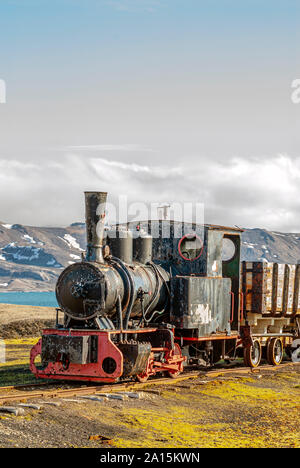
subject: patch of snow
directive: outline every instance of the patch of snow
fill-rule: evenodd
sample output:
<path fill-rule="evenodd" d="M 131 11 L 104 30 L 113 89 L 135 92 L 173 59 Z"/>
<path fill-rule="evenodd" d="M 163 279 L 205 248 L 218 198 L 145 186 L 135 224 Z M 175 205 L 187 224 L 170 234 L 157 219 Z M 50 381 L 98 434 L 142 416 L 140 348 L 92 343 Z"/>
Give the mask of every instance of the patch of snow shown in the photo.
<path fill-rule="evenodd" d="M 7 229 L 11 229 L 13 225 L 9 224 L 2 224 L 3 227 Z"/>
<path fill-rule="evenodd" d="M 59 237 L 61 239 L 68 244 L 70 248 L 73 248 L 78 250 L 83 251 L 80 246 L 76 239 L 72 236 L 70 234 L 66 234 L 65 233 L 64 238 Z"/>
<path fill-rule="evenodd" d="M 0 253 L 0 260 L 6 261 L 6 258 L 2 255 Z"/>
<path fill-rule="evenodd" d="M 31 251 L 32 254 L 30 256 L 28 255 L 23 255 L 18 252 L 17 253 L 13 253 L 11 254 L 15 260 L 19 260 L 20 261 L 24 260 L 31 261 L 39 258 L 39 253 L 40 255 L 41 249 L 39 248 L 32 248 Z"/>
<path fill-rule="evenodd" d="M 29 242 L 33 244 L 36 244 L 36 242 L 32 237 L 28 235 L 24 235 L 23 238 Z"/>
<path fill-rule="evenodd" d="M 0 283 L 0 287 L 7 287 L 8 285 L 8 283 Z"/>
<path fill-rule="evenodd" d="M 32 264 L 42 266 L 54 267 L 57 268 L 61 266 L 57 261 L 52 255 L 47 253 L 41 248 L 33 246 L 15 246 L 15 243 L 6 246 L 2 250 L 6 258 L 5 259 L 10 262 L 13 261 L 17 263 L 28 264 Z"/>
<path fill-rule="evenodd" d="M 71 261 L 67 262 L 71 265 L 75 263 L 76 262 Z"/>
<path fill-rule="evenodd" d="M 75 260 L 79 260 L 82 258 L 80 256 L 72 254 L 70 254 L 70 257 L 74 259 Z"/>
<path fill-rule="evenodd" d="M 48 267 L 49 266 L 54 266 L 52 265 L 56 264 L 56 260 L 54 259 L 50 260 L 52 261 L 47 262 Z"/>

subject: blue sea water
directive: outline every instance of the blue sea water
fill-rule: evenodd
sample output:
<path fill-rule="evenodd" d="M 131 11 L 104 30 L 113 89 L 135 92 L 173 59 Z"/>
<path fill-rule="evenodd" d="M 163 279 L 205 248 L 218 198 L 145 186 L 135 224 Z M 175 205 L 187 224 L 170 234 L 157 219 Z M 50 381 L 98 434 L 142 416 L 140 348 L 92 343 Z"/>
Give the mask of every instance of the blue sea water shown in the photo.
<path fill-rule="evenodd" d="M 7 292 L 5 293 L 0 293 L 0 303 L 22 305 L 26 305 L 48 307 L 59 307 L 56 300 L 56 296 L 54 292 Z"/>

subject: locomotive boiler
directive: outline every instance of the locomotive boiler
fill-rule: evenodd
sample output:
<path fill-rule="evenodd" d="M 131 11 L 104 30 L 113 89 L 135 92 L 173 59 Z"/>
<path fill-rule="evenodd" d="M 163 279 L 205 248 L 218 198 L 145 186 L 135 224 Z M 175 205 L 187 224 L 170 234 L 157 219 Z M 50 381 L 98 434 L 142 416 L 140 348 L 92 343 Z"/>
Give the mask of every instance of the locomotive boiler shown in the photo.
<path fill-rule="evenodd" d="M 210 225 L 204 225 L 199 236 L 199 226 L 190 224 L 187 232 L 182 232 L 180 223 L 167 220 L 149 220 L 118 225 L 109 230 L 105 229 L 105 211 L 107 194 L 102 192 L 85 192 L 87 245 L 85 257 L 64 270 L 57 281 L 56 294 L 59 306 L 55 328 L 44 330 L 42 337 L 31 352 L 30 365 L 32 372 L 39 378 L 104 382 L 115 382 L 123 378 L 143 381 L 160 372 L 175 377 L 183 371 L 184 366 L 210 366 L 222 359 L 229 361 L 243 355 L 247 366 L 256 367 L 264 357 L 274 366 L 281 362 L 285 349 L 291 356 L 299 341 L 299 301 L 300 268 L 285 265 L 283 277 L 278 271 L 278 266 L 240 262 L 241 229 Z M 40 354 L 41 366 L 34 363 Z"/>

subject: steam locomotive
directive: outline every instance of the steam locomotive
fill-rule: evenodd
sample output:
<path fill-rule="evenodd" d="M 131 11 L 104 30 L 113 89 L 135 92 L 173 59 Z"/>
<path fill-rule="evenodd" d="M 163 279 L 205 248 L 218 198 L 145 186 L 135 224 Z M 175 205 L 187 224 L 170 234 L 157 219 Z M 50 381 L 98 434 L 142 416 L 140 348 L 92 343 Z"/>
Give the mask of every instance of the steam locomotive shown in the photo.
<path fill-rule="evenodd" d="M 37 378 L 102 382 L 115 382 L 121 379 L 136 379 L 141 382 L 160 372 L 176 378 L 186 366 L 211 366 L 221 360 L 229 362 L 243 356 L 246 366 L 257 367 L 264 358 L 272 365 L 280 365 L 285 352 L 296 361 L 299 357 L 300 345 L 300 265 L 281 265 L 262 262 L 240 262 L 242 229 L 205 224 L 201 236 L 197 234 L 197 225 L 190 224 L 188 232 L 183 235 L 178 222 L 163 219 L 156 222 L 148 221 L 118 225 L 109 231 L 105 230 L 106 192 L 85 192 L 87 244 L 85 259 L 64 269 L 57 282 L 56 293 L 59 306 L 55 328 L 45 329 L 41 338 L 31 351 L 30 368 Z M 41 356 L 41 364 L 36 364 L 37 356 Z"/>

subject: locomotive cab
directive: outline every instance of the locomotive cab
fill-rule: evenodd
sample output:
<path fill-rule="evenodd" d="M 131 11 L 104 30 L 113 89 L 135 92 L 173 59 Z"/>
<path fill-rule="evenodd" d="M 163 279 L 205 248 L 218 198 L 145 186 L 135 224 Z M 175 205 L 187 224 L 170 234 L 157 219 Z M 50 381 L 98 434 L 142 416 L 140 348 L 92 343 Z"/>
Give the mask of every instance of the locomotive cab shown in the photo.
<path fill-rule="evenodd" d="M 172 272 L 170 280 L 171 297 L 170 312 L 170 321 L 176 326 L 175 335 L 187 358 L 187 363 L 209 366 L 217 362 L 221 359 L 230 359 L 234 357 L 238 337 L 241 318 L 240 301 L 241 294 L 240 285 L 240 238 L 242 229 L 205 224 L 202 228 L 202 235 L 195 235 L 187 234 L 180 238 L 176 234 L 180 228 L 175 222 L 169 240 L 157 240 L 156 247 L 153 254 L 155 259 Z M 198 233 L 201 227 L 192 224 L 189 228 L 190 233 Z M 171 259 L 165 258 L 168 250 L 174 252 Z M 191 253 L 184 254 L 189 248 Z M 201 250 L 199 238 L 202 242 Z"/>

